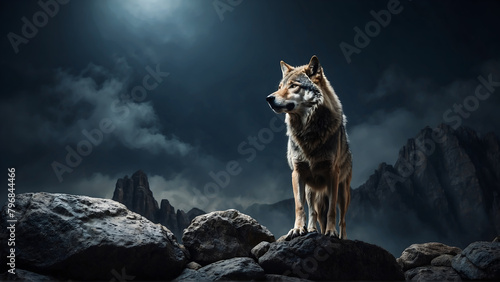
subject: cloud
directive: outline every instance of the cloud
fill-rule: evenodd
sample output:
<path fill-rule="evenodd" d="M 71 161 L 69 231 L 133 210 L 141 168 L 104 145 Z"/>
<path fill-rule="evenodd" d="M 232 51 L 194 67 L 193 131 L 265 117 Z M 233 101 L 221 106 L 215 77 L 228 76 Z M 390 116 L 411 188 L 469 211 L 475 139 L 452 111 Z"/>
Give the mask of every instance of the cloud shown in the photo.
<path fill-rule="evenodd" d="M 89 134 L 98 145 L 104 140 L 112 139 L 115 143 L 119 143 L 130 149 L 143 149 L 151 153 L 163 152 L 169 154 L 176 154 L 185 155 L 192 149 L 191 145 L 182 141 L 174 135 L 166 136 L 161 130 L 161 123 L 155 112 L 152 102 L 135 101 L 123 97 L 131 96 L 129 90 L 129 82 L 131 78 L 129 73 L 116 73 L 91 63 L 80 73 L 75 75 L 63 70 L 58 70 L 56 85 L 49 90 L 47 95 L 56 100 L 58 105 L 50 108 L 49 117 L 40 125 L 39 134 L 47 142 L 54 142 L 66 145 L 89 139 Z M 120 60 L 116 63 L 126 70 L 130 68 L 124 60 Z M 140 92 L 146 96 L 149 92 Z M 134 89 L 138 85 L 134 85 L 130 89 Z M 108 142 L 108 146 L 114 143 Z"/>
<path fill-rule="evenodd" d="M 425 78 L 415 79 L 408 77 L 402 69 L 395 65 L 391 65 L 382 74 L 378 82 L 376 87 L 373 92 L 366 95 L 366 99 L 369 101 L 375 100 L 391 96 L 407 96 L 408 94 L 412 94 L 424 92 L 432 86 L 431 80 Z"/>
<path fill-rule="evenodd" d="M 112 197 L 116 182 L 118 178 L 116 177 L 112 177 L 99 173 L 95 173 L 87 178 L 83 178 L 77 182 L 67 185 L 71 188 L 67 190 L 69 190 L 71 194 L 82 195 L 93 197 L 111 199 Z"/>

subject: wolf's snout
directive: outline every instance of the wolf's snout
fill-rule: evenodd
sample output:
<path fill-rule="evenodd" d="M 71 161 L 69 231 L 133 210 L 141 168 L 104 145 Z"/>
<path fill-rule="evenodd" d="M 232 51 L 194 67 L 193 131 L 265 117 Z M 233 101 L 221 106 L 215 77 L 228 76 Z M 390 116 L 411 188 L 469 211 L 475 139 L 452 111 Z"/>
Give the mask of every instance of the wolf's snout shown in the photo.
<path fill-rule="evenodd" d="M 282 112 L 282 107 L 276 104 L 276 97 L 271 94 L 272 95 L 267 96 L 266 99 L 266 100 L 271 108 L 275 113 L 279 113 Z"/>

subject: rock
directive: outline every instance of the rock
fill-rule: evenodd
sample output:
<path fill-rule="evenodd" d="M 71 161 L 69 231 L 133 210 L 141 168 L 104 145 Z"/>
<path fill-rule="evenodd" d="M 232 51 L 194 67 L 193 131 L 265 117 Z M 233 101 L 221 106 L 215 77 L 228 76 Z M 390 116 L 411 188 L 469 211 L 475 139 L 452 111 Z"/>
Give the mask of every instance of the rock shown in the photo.
<path fill-rule="evenodd" d="M 461 254 L 453 258 L 452 262 L 452 266 L 460 275 L 463 279 L 478 280 L 500 280 L 500 242 L 473 242 L 463 250 Z"/>
<path fill-rule="evenodd" d="M 151 189 L 150 191 L 147 175 L 141 170 L 139 170 L 133 174 L 131 178 L 125 177 L 117 180 L 116 187 L 112 199 L 125 205 L 128 209 L 141 215 L 156 223 L 158 207 L 158 204 L 154 198 Z"/>
<path fill-rule="evenodd" d="M 123 205 L 115 201 L 74 195 L 42 193 L 28 193 L 16 195 L 16 242 L 23 242 L 16 245 L 16 267 L 64 279 L 87 280 L 109 280 L 124 273 L 137 279 L 172 279 L 180 273 L 187 262 L 187 252 L 183 251 L 170 231 L 161 225 L 154 224 L 140 215 L 130 211 Z M 6 232 L 7 218 L 5 206 L 1 214 L 0 227 L 2 232 Z M 7 242 L 1 242 L 2 253 L 6 253 Z M 2 265 L 6 264 L 4 255 L 0 259 Z M 6 238 L 6 233 L 3 233 L 2 238 Z"/>
<path fill-rule="evenodd" d="M 198 270 L 202 267 L 201 265 L 197 263 L 192 261 L 193 262 L 189 262 L 186 266 L 186 268 L 194 270 Z"/>
<path fill-rule="evenodd" d="M 263 241 L 274 242 L 275 238 L 266 228 L 262 226 L 254 219 L 233 209 L 223 211 L 218 211 L 196 217 L 185 231 L 182 238 L 184 245 L 189 251 L 193 260 L 203 265 L 222 260 L 237 257 L 246 257 L 251 255 L 252 248 Z"/>
<path fill-rule="evenodd" d="M 314 233 L 309 234 L 295 238 L 290 241 L 278 242 L 272 243 L 269 249 L 264 255 L 259 258 L 259 263 L 267 274 L 276 274 L 296 277 L 314 280 L 403 280 L 404 276 L 394 257 L 385 250 L 377 246 L 360 241 L 342 240 Z"/>
<path fill-rule="evenodd" d="M 226 260 L 222 260 L 205 266 L 197 271 L 190 269 L 185 269 L 181 275 L 173 281 L 197 281 L 201 280 L 210 281 L 245 280 L 262 280 L 266 277 L 264 271 L 253 259 L 244 257 L 234 258 Z"/>
<path fill-rule="evenodd" d="M 265 277 L 265 281 L 274 281 L 293 282 L 305 282 L 310 281 L 312 280 L 303 279 L 295 277 L 286 276 L 282 275 L 270 274 L 266 274 Z"/>
<path fill-rule="evenodd" d="M 456 247 L 451 247 L 441 243 L 432 242 L 430 243 L 418 244 L 414 244 L 405 249 L 402 254 L 400 258 L 396 259 L 404 271 L 421 266 L 430 265 L 432 260 L 437 257 L 444 254 L 453 255 L 458 255 L 462 250 Z"/>
<path fill-rule="evenodd" d="M 198 270 L 211 280 L 215 281 L 218 280 L 260 280 L 264 279 L 265 274 L 263 269 L 252 259 L 247 257 L 241 257 L 225 260 L 219 261 L 208 265 Z"/>
<path fill-rule="evenodd" d="M 443 255 L 441 255 L 433 259 L 432 258 L 431 265 L 434 266 L 444 266 L 451 267 L 451 260 L 452 260 L 454 256 L 453 255 L 445 254 Z"/>
<path fill-rule="evenodd" d="M 205 273 L 202 273 L 199 271 L 187 268 L 185 269 L 184 269 L 180 275 L 173 280 L 172 279 L 173 282 L 192 281 L 210 281 L 210 279 L 203 274 Z"/>
<path fill-rule="evenodd" d="M 405 272 L 405 279 L 415 281 L 462 281 L 461 277 L 456 273 L 454 269 L 450 267 L 438 266 L 426 266 L 414 268 Z"/>
<path fill-rule="evenodd" d="M 266 241 L 263 241 L 254 247 L 251 251 L 252 256 L 256 259 L 258 260 L 259 258 L 267 252 L 270 246 L 270 243 Z"/>
<path fill-rule="evenodd" d="M 53 277 L 39 274 L 29 271 L 21 269 L 16 268 L 15 273 L 15 275 L 11 274 L 7 272 L 3 274 L 0 275 L 0 281 L 22 281 L 28 282 L 49 281 L 56 281 L 58 280 Z"/>

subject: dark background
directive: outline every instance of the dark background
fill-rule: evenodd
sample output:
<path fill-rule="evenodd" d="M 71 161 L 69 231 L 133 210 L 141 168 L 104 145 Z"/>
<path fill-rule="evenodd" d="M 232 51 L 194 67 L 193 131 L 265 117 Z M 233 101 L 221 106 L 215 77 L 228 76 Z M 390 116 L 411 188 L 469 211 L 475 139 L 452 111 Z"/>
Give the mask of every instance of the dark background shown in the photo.
<path fill-rule="evenodd" d="M 388 1 L 257 1 L 245 0 L 219 15 L 216 6 L 227 1 L 176 0 L 164 1 L 73 0 L 59 8 L 27 43 L 19 44 L 17 54 L 8 38 L 10 32 L 22 37 L 23 17 L 32 23 L 34 15 L 43 9 L 36 1 L 1 1 L 1 96 L 1 164 L 7 184 L 7 167 L 16 167 L 16 193 L 46 191 L 111 198 L 116 179 L 142 168 L 148 175 L 156 199 L 168 198 L 174 207 L 187 210 L 195 206 L 206 211 L 245 207 L 254 203 L 272 203 L 292 197 L 290 174 L 286 159 L 286 138 L 284 130 L 273 132 L 267 129 L 276 116 L 265 103 L 265 97 L 276 90 L 281 74 L 278 61 L 283 60 L 292 65 L 305 65 L 313 54 L 317 55 L 328 77 L 340 98 L 349 121 L 347 127 L 354 159 L 352 187 L 356 188 L 364 182 L 380 162 L 394 163 L 400 147 L 424 127 L 446 122 L 443 115 L 455 105 L 462 104 L 480 83 L 476 77 L 492 75 L 494 81 L 500 81 L 499 54 L 500 1 L 400 1 L 401 12 L 392 15 L 390 20 L 359 54 L 353 54 L 349 64 L 339 46 L 342 41 L 354 46 L 355 26 L 363 29 L 373 18 L 369 11 L 387 9 Z M 103 140 L 59 181 L 52 166 L 55 161 L 66 166 L 67 145 L 75 150 L 85 137 L 81 132 L 95 130 L 103 119 L 113 121 L 114 131 L 103 134 Z M 490 130 L 499 134 L 499 89 L 461 121 L 483 135 Z M 126 101 L 121 98 L 143 83 L 147 67 L 169 73 L 156 88 L 148 91 L 143 101 Z M 221 184 L 212 186 L 210 173 L 224 171 L 231 160 L 239 163 L 239 173 Z M 252 147 L 248 139 L 260 135 L 258 147 Z M 7 201 L 7 186 L 0 193 L 0 200 Z M 129 113 L 119 111 L 111 105 L 126 107 Z"/>

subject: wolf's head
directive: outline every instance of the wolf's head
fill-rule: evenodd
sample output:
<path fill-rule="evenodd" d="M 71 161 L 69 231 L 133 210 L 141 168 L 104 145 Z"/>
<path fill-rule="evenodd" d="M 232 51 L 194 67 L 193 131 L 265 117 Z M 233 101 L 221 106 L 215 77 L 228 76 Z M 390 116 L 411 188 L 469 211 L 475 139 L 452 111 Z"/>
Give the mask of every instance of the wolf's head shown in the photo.
<path fill-rule="evenodd" d="M 317 105 L 323 103 L 324 95 L 320 86 L 326 79 L 323 75 L 323 70 L 317 57 L 313 56 L 308 65 L 297 67 L 293 67 L 282 61 L 280 63 L 283 76 L 277 91 L 269 95 L 266 99 L 272 109 L 277 113 L 295 113 L 300 114 Z"/>

